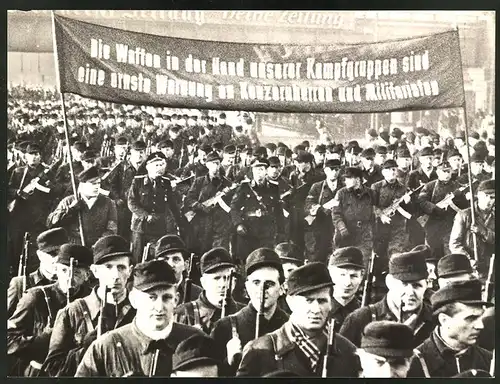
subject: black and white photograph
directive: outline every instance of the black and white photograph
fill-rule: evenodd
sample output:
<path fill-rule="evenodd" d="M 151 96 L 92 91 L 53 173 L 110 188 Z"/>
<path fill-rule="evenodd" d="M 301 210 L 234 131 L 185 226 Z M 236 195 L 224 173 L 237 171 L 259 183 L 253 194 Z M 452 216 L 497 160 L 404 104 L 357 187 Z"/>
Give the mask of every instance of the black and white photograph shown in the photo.
<path fill-rule="evenodd" d="M 6 245 L 4 261 L 7 295 L 7 377 L 233 378 L 454 378 L 495 377 L 495 10 L 7 10 L 7 100 Z"/>

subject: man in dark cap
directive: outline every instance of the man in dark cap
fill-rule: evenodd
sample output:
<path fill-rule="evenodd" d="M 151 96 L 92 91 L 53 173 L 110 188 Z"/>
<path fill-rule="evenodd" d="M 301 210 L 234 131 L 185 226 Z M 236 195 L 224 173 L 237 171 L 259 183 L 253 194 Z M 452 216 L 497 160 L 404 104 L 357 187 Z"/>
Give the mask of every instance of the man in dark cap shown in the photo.
<path fill-rule="evenodd" d="M 409 149 L 406 147 L 401 147 L 396 150 L 396 158 L 395 158 L 398 167 L 397 172 L 397 178 L 400 183 L 408 188 L 409 177 L 411 169 L 412 158 Z"/>
<path fill-rule="evenodd" d="M 430 306 L 430 298 L 438 288 L 439 289 L 437 274 L 437 264 L 438 260 L 433 257 L 430 247 L 426 244 L 422 244 L 415 247 L 410 252 L 419 252 L 424 255 L 427 268 L 428 275 L 427 280 L 427 288 L 424 294 L 424 303 Z"/>
<path fill-rule="evenodd" d="M 423 252 L 409 252 L 392 255 L 389 261 L 389 270 L 386 276 L 386 283 L 388 290 L 387 295 L 377 303 L 357 309 L 346 318 L 341 329 L 340 333 L 356 345 L 360 346 L 362 332 L 367 324 L 373 321 L 387 320 L 404 323 L 412 329 L 415 337 L 415 347 L 428 337 L 435 325 L 432 318 L 430 309 L 423 301 L 424 294 L 427 288 L 427 267 L 425 261 L 425 256 Z"/>
<path fill-rule="evenodd" d="M 377 145 L 375 149 L 374 164 L 378 166 L 382 166 L 385 161 L 387 157 L 387 153 L 388 151 L 386 146 L 384 145 Z"/>
<path fill-rule="evenodd" d="M 443 257 L 438 261 L 436 271 L 437 269 L 438 284 L 439 288 L 443 288 L 449 284 L 461 281 L 467 281 L 474 278 L 474 271 L 471 265 L 471 261 L 466 254 L 458 253 L 452 253 Z"/>
<path fill-rule="evenodd" d="M 223 312 L 227 316 L 238 311 L 245 306 L 234 301 L 232 294 L 235 286 L 233 274 L 235 267 L 227 250 L 219 247 L 211 249 L 202 256 L 200 263 L 201 276 L 200 280 L 203 290 L 197 299 L 183 304 L 176 308 L 176 321 L 180 323 L 194 326 L 202 329 L 205 333 L 210 334 L 214 325 L 221 317 Z M 224 301 L 230 284 L 232 288 L 229 295 L 228 308 Z"/>
<path fill-rule="evenodd" d="M 60 200 L 72 194 L 73 194 L 70 169 L 69 163 L 62 163 L 56 172 L 54 184 L 54 193 L 56 196 L 57 200 Z M 70 148 L 73 162 L 72 166 L 75 177 L 84 170 L 81 160 L 83 153 L 88 149 L 85 143 L 81 141 L 74 141 L 70 137 Z M 67 151 L 67 147 L 65 147 L 63 151 Z"/>
<path fill-rule="evenodd" d="M 230 236 L 232 232 L 231 217 L 229 212 L 232 193 L 236 186 L 222 174 L 220 166 L 221 159 L 216 152 L 212 152 L 207 157 L 205 165 L 208 169 L 208 174 L 195 179 L 186 195 L 184 202 L 184 209 L 186 213 L 187 220 L 191 222 L 193 238 L 190 242 L 190 247 L 196 254 L 202 254 L 214 247 L 222 247 L 229 249 Z"/>
<path fill-rule="evenodd" d="M 472 185 L 473 193 L 476 195 L 479 184 L 483 181 L 490 179 L 490 177 L 483 172 L 484 165 L 485 161 L 485 157 L 481 154 L 477 152 L 471 153 L 469 164 L 471 173 L 472 181 Z M 462 185 L 468 185 L 469 182 L 467 170 L 463 170 L 461 175 L 457 177 L 457 181 Z"/>
<path fill-rule="evenodd" d="M 457 213 L 454 220 L 450 235 L 449 246 L 451 252 L 456 253 L 463 253 L 469 256 L 470 260 L 475 260 L 473 241 L 473 233 L 476 233 L 477 243 L 478 261 L 476 267 L 482 279 L 486 278 L 489 268 L 490 260 L 491 256 L 495 251 L 495 180 L 487 180 L 480 183 L 477 189 L 477 199 L 474 199 L 475 208 L 475 223 L 473 226 L 471 216 L 471 208 L 469 207 Z"/>
<path fill-rule="evenodd" d="M 245 270 L 246 278 L 245 287 L 250 299 L 248 305 L 234 314 L 219 320 L 215 325 L 210 335 L 216 340 L 218 347 L 224 354 L 225 367 L 223 375 L 234 376 L 239 364 L 243 347 L 256 336 L 257 317 L 260 316 L 259 336 L 274 331 L 283 325 L 288 319 L 288 315 L 279 308 L 278 301 L 284 280 L 284 276 L 281 261 L 277 254 L 270 248 L 259 248 L 251 253 L 246 260 Z M 264 302 L 261 303 L 262 292 L 264 292 Z M 260 315 L 258 310 L 262 307 L 263 311 Z"/>
<path fill-rule="evenodd" d="M 357 247 L 343 247 L 335 250 L 328 260 L 328 269 L 331 277 L 334 282 L 332 302 L 332 310 L 331 315 L 335 322 L 335 331 L 339 331 L 346 317 L 351 313 L 360 307 L 361 303 L 356 296 L 363 280 L 365 269 L 363 262 L 363 254 Z"/>
<path fill-rule="evenodd" d="M 227 145 L 231 140 L 233 136 L 233 130 L 232 126 L 228 125 L 226 122 L 226 114 L 222 112 L 219 116 L 218 120 L 218 124 L 216 127 L 216 134 L 220 137 L 220 141 L 224 144 L 222 145 Z"/>
<path fill-rule="evenodd" d="M 362 370 L 360 377 L 367 378 L 406 378 L 410 365 L 411 359 L 413 355 L 414 340 L 414 336 L 411 328 L 406 325 L 389 321 L 376 321 L 369 324 L 365 327 L 361 341 L 361 345 L 357 352 L 361 362 Z"/>
<path fill-rule="evenodd" d="M 190 261 L 190 255 L 185 244 L 179 236 L 175 235 L 165 235 L 156 242 L 154 253 L 154 258 L 158 260 L 162 260 L 169 264 L 174 271 L 177 287 L 177 292 L 179 296 L 177 304 L 179 305 L 188 302 L 193 301 L 198 299 L 202 291 L 201 287 L 192 281 L 197 267 L 193 259 L 193 265 L 189 265 Z M 191 288 L 186 291 L 186 284 L 190 284 Z M 191 276 L 187 276 L 187 271 L 191 271 Z"/>
<path fill-rule="evenodd" d="M 80 215 L 82 220 L 85 245 L 91 246 L 101 237 L 117 233 L 117 217 L 116 204 L 110 198 L 100 194 L 101 178 L 97 167 L 92 167 L 81 172 L 78 176 L 79 183 L 78 188 L 79 195 L 77 200 L 73 194 L 65 198 L 61 201 L 53 212 L 48 216 L 47 221 L 48 226 L 60 226 L 66 229 L 70 243 L 81 244 L 81 240 L 79 220 Z"/>
<path fill-rule="evenodd" d="M 144 246 L 149 242 L 155 242 L 162 236 L 166 234 L 180 234 L 182 238 L 187 227 L 187 222 L 181 214 L 179 209 L 180 199 L 173 191 L 170 181 L 164 174 L 166 165 L 165 156 L 160 152 L 155 152 L 148 157 L 145 163 L 147 174 L 136 176 L 128 193 L 128 207 L 132 213 L 131 229 L 132 233 L 132 252 L 135 262 L 141 260 Z"/>
<path fill-rule="evenodd" d="M 278 156 L 272 156 L 268 158 L 269 166 L 267 169 L 267 181 L 271 184 L 275 184 L 278 188 L 284 215 L 283 220 L 284 220 L 283 229 L 285 236 L 290 235 L 290 222 L 291 218 L 290 216 L 292 199 L 291 201 L 293 189 L 289 181 L 287 172 L 284 172 L 283 163 Z M 283 147 L 279 147 L 278 150 L 283 149 Z"/>
<path fill-rule="evenodd" d="M 183 377 L 187 378 L 200 377 L 219 377 L 219 369 L 222 364 L 217 346 L 214 340 L 210 337 L 196 334 L 181 342 L 177 347 L 172 357 L 172 372 L 171 377 L 175 377 L 179 378 Z"/>
<path fill-rule="evenodd" d="M 80 362 L 86 350 L 94 340 L 103 334 L 131 322 L 135 315 L 135 311 L 132 307 L 128 298 L 127 283 L 132 269 L 130 247 L 126 240 L 117 235 L 113 235 L 100 238 L 93 246 L 94 260 L 90 270 L 99 282 L 89 295 L 83 298 L 76 300 L 58 312 L 50 341 L 48 354 L 42 370 L 52 377 L 73 377 Z"/>
<path fill-rule="evenodd" d="M 97 153 L 93 150 L 86 150 L 83 154 L 81 158 L 81 159 L 83 170 L 87 170 L 91 167 L 96 165 L 97 155 Z"/>
<path fill-rule="evenodd" d="M 237 236 L 235 255 L 240 262 L 251 252 L 256 249 L 262 247 L 272 247 L 283 240 L 284 236 L 283 215 L 283 208 L 280 202 L 279 190 L 277 186 L 268 182 L 266 179 L 267 170 L 269 163 L 267 159 L 254 159 L 252 163 L 252 180 L 247 182 L 242 182 L 235 190 L 231 203 L 231 215 L 232 223 L 236 230 Z"/>
<path fill-rule="evenodd" d="M 450 164 L 451 170 L 451 179 L 453 180 L 457 180 L 457 179 L 464 171 L 464 163 L 463 158 L 461 154 L 457 149 L 453 148 L 447 152 L 446 157 L 447 162 Z M 471 153 L 473 153 L 472 150 Z"/>
<path fill-rule="evenodd" d="M 292 272 L 288 281 L 288 287 L 287 300 L 292 312 L 289 320 L 278 329 L 254 340 L 245 346 L 241 363 L 238 369 L 237 376 L 261 376 L 280 369 L 287 369 L 301 376 L 320 376 L 323 369 L 323 357 L 325 353 L 328 341 L 329 317 L 332 307 L 331 295 L 333 283 L 325 265 L 319 262 L 313 262 L 299 268 Z M 360 366 L 355 354 L 355 346 L 342 336 L 335 334 L 334 339 L 336 354 L 328 358 L 327 369 L 327 377 L 357 377 Z"/>
<path fill-rule="evenodd" d="M 399 183 L 396 176 L 397 170 L 397 164 L 395 160 L 386 160 L 382 167 L 382 174 L 384 179 L 373 184 L 370 188 L 374 191 L 375 201 L 375 206 L 374 210 L 376 219 L 374 230 L 374 251 L 378 257 L 375 267 L 374 273 L 377 279 L 381 280 L 383 271 L 386 273 L 389 256 L 395 253 L 400 253 L 408 249 L 408 235 L 406 231 L 406 220 L 411 217 L 411 197 L 405 186 Z M 393 210 L 389 212 L 391 206 Z M 395 205 L 398 200 L 399 204 Z"/>
<path fill-rule="evenodd" d="M 284 278 L 285 280 L 282 286 L 283 287 L 282 292 L 278 300 L 278 304 L 281 309 L 288 314 L 292 313 L 291 312 L 286 301 L 287 286 L 287 282 L 288 278 L 292 271 L 298 268 L 304 264 L 303 256 L 300 252 L 298 248 L 294 243 L 290 242 L 285 242 L 277 244 L 274 250 L 281 260 L 284 273 Z"/>
<path fill-rule="evenodd" d="M 367 187 L 371 187 L 373 183 L 383 179 L 379 165 L 374 164 L 375 152 L 372 148 L 368 148 L 363 150 L 360 154 L 360 159 L 363 171 L 363 184 L 367 186 Z"/>
<path fill-rule="evenodd" d="M 310 261 L 320 261 L 326 263 L 327 259 L 333 248 L 333 238 L 332 234 L 334 230 L 333 223 L 331 218 L 334 198 L 336 194 L 344 185 L 340 177 L 341 168 L 341 164 L 339 160 L 327 160 L 324 167 L 324 172 L 327 178 L 323 181 L 318 181 L 312 185 L 306 198 L 304 208 L 308 227 L 306 227 L 306 258 Z"/>
<path fill-rule="evenodd" d="M 374 221 L 373 207 L 375 203 L 375 197 L 373 191 L 362 184 L 362 170 L 355 167 L 348 167 L 344 172 L 345 186 L 338 191 L 334 197 L 332 214 L 333 222 L 335 229 L 334 245 L 337 247 L 356 246 L 363 252 L 364 264 L 367 269 L 372 250 L 373 244 L 372 228 Z"/>
<path fill-rule="evenodd" d="M 477 341 L 483 327 L 483 315 L 486 307 L 494 305 L 481 299 L 481 282 L 475 279 L 470 281 L 456 282 L 440 289 L 431 297 L 433 315 L 437 320 L 438 324 L 430 336 L 420 345 L 416 348 L 420 357 L 413 360 L 407 377 L 451 377 L 470 369 L 479 369 L 489 371 L 492 357 L 492 353 L 478 346 Z"/>
<path fill-rule="evenodd" d="M 438 179 L 427 183 L 420 191 L 418 199 L 421 209 L 427 216 L 420 218 L 426 234 L 426 242 L 431 248 L 433 256 L 438 259 L 449 252 L 449 241 L 455 215 L 458 210 L 467 206 L 467 202 L 464 195 L 460 190 L 459 182 L 451 180 L 451 167 L 449 163 L 445 161 L 437 167 Z M 450 194 L 454 195 L 451 203 L 444 204 L 440 202 Z M 424 221 L 428 216 L 428 221 Z"/>
<path fill-rule="evenodd" d="M 26 287 L 23 287 L 23 276 L 17 276 L 11 279 L 7 293 L 7 317 L 10 317 L 14 312 L 20 299 L 26 291 L 31 288 L 52 284 L 56 278 L 55 271 L 55 264 L 60 246 L 68 242 L 67 232 L 62 228 L 55 228 L 41 233 L 36 239 L 37 245 L 36 253 L 39 261 L 39 266 L 35 271 L 26 276 Z M 35 264 L 28 260 L 28 264 Z"/>
<path fill-rule="evenodd" d="M 174 322 L 174 311 L 177 301 L 177 294 L 175 274 L 171 267 L 165 262 L 158 260 L 147 262 L 136 265 L 133 270 L 133 287 L 129 295 L 130 302 L 136 310 L 136 316 L 132 322 L 107 333 L 92 343 L 85 353 L 75 375 L 77 377 L 93 377 L 97 376 L 120 377 L 125 375 L 140 376 L 169 376 L 172 372 L 172 355 L 179 344 L 194 334 L 204 334 L 199 329 Z"/>
<path fill-rule="evenodd" d="M 186 178 L 194 174 L 196 178 L 204 176 L 209 172 L 205 164 L 208 154 L 212 152 L 212 149 L 210 145 L 199 145 L 196 151 L 196 155 L 193 160 L 193 162 L 185 166 L 182 171 L 181 175 L 182 178 Z"/>
<path fill-rule="evenodd" d="M 45 286 L 32 288 L 21 298 L 13 315 L 9 318 L 7 326 L 7 353 L 9 357 L 9 370 L 11 376 L 25 376 L 32 377 L 37 376 L 47 355 L 51 334 L 58 311 L 68 304 L 68 297 L 70 302 L 86 296 L 90 293 L 90 287 L 86 284 L 90 274 L 89 267 L 92 263 L 92 253 L 90 249 L 80 245 L 70 244 L 63 244 L 59 250 L 55 268 L 57 279 L 55 283 Z M 73 262 L 73 269 L 70 268 L 71 258 Z"/>

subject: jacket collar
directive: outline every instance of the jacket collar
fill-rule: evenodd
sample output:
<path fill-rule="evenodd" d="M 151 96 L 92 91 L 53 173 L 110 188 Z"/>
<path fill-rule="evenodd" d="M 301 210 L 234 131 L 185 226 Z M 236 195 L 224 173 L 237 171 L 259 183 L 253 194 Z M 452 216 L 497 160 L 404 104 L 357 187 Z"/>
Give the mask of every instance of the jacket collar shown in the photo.
<path fill-rule="evenodd" d="M 89 295 L 83 298 L 88 308 L 91 319 L 94 320 L 98 317 L 101 311 L 102 301 L 97 294 L 97 288 L 99 287 L 94 287 Z M 119 311 L 117 321 L 117 326 L 128 312 L 133 309 L 131 305 L 127 293 L 127 297 L 123 301 L 119 303 L 118 307 Z"/>
<path fill-rule="evenodd" d="M 47 285 L 48 284 L 52 283 L 52 281 L 46 278 L 38 268 L 37 270 L 36 270 L 30 274 L 30 278 L 31 278 L 35 286 L 39 285 L 39 283 L 43 281 L 47 281 Z"/>
<path fill-rule="evenodd" d="M 275 354 L 277 359 L 283 356 L 287 353 L 295 348 L 296 346 L 291 335 L 291 329 L 292 325 L 290 320 L 289 320 L 274 332 L 271 332 L 278 337 L 275 337 L 276 347 Z M 319 347 L 322 351 L 326 342 L 326 337 L 322 331 L 314 340 L 315 344 L 318 345 L 318 339 L 320 345 Z"/>
<path fill-rule="evenodd" d="M 384 298 L 377 303 L 373 305 L 373 308 L 377 319 L 380 320 L 398 321 L 396 315 L 392 312 L 387 303 L 387 294 Z M 427 304 L 423 303 L 417 319 L 417 324 L 415 328 L 414 333 L 415 334 L 427 323 L 432 323 L 432 312 L 430 308 Z"/>

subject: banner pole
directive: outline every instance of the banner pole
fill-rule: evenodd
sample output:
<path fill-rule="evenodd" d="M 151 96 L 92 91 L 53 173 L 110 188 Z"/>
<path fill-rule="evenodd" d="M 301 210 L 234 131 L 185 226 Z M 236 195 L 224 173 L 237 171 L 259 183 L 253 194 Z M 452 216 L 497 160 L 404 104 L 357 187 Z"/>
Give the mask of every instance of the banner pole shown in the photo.
<path fill-rule="evenodd" d="M 464 115 L 465 135 L 465 141 L 467 157 L 468 178 L 470 198 L 471 218 L 471 225 L 475 226 L 475 214 L 474 197 L 472 185 L 472 179 L 470 159 L 469 133 L 468 128 L 468 123 L 466 103 L 465 92 L 465 88 L 463 74 L 463 69 L 460 41 L 459 29 L 457 25 L 456 29 L 458 37 L 461 76 L 462 80 L 462 86 L 464 98 L 464 102 L 462 107 Z M 474 259 L 477 264 L 478 258 L 477 233 L 472 233 L 473 243 Z"/>
<path fill-rule="evenodd" d="M 67 152 L 68 160 L 70 171 L 70 178 L 75 199 L 77 202 L 79 199 L 76 184 L 73 166 L 73 160 L 71 150 L 69 133 L 67 121 L 67 117 L 65 103 L 64 94 L 61 90 L 60 85 L 60 75 L 58 58 L 57 49 L 57 45 L 55 27 L 55 18 L 54 11 L 51 11 L 52 22 L 53 38 L 53 44 L 54 54 L 56 73 L 56 79 L 57 89 L 60 94 L 65 134 L 65 136 L 67 147 Z M 85 240 L 83 228 L 83 222 L 81 212 L 80 210 L 78 214 L 79 227 L 79 231 L 82 245 L 85 246 Z"/>

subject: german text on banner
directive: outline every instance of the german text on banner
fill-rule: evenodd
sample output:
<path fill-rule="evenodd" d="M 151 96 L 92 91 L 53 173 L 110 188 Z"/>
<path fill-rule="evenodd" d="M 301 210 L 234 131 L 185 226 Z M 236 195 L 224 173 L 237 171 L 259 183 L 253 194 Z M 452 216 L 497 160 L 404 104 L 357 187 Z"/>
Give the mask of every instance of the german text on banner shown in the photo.
<path fill-rule="evenodd" d="M 269 45 L 207 41 L 158 36 L 110 28 L 55 15 L 55 33 L 60 76 L 60 90 L 100 100 L 122 103 L 172 107 L 233 110 L 249 110 L 265 112 L 357 113 L 433 109 L 464 106 L 463 77 L 461 72 L 458 30 L 409 39 L 349 45 L 333 43 L 327 46 L 303 45 Z"/>

